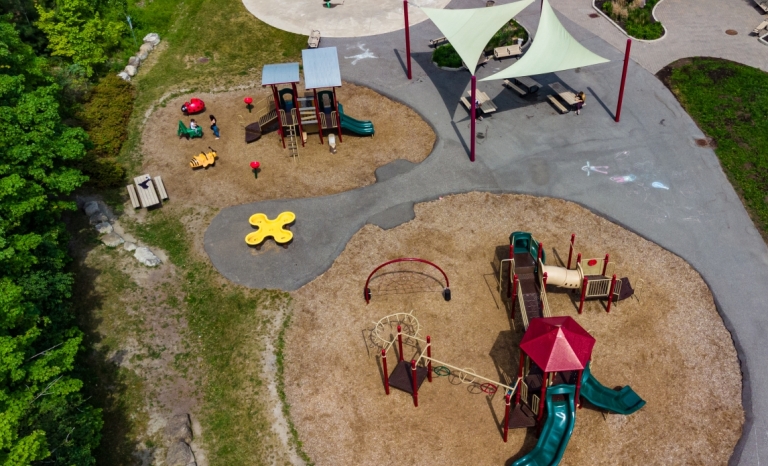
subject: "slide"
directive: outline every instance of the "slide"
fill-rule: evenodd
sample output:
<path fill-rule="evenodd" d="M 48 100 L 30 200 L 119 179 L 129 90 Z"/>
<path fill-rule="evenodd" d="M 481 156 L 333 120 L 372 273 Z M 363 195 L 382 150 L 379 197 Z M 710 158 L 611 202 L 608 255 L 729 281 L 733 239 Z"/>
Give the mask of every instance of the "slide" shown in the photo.
<path fill-rule="evenodd" d="M 580 396 L 596 407 L 602 408 L 619 414 L 626 415 L 632 414 L 642 408 L 647 403 L 635 393 L 630 386 L 625 386 L 619 391 L 613 390 L 604 386 L 593 377 L 590 370 L 589 363 L 583 371 L 582 383 L 580 391 Z"/>
<path fill-rule="evenodd" d="M 546 419 L 536 446 L 531 452 L 514 462 L 512 466 L 555 466 L 560 462 L 572 434 L 575 421 L 575 406 L 574 402 L 575 392 L 575 385 L 557 385 L 547 390 L 546 397 Z M 553 401 L 553 396 L 562 395 L 566 396 L 566 401 Z"/>
<path fill-rule="evenodd" d="M 374 135 L 374 127 L 371 121 L 366 121 L 358 120 L 348 116 L 344 113 L 342 104 L 338 104 L 339 114 L 342 128 L 359 135 L 372 136 Z"/>

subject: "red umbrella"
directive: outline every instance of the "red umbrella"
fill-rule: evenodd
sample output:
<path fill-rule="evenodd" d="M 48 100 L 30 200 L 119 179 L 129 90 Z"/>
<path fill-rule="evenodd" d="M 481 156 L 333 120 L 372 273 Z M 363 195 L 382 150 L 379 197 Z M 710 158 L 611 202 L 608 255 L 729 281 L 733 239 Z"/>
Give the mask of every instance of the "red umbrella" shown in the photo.
<path fill-rule="evenodd" d="M 572 318 L 568 316 L 564 317 L 533 318 L 519 346 L 544 372 L 555 372 L 575 370 L 583 370 L 591 357 L 592 350 L 595 344 L 595 339 Z"/>

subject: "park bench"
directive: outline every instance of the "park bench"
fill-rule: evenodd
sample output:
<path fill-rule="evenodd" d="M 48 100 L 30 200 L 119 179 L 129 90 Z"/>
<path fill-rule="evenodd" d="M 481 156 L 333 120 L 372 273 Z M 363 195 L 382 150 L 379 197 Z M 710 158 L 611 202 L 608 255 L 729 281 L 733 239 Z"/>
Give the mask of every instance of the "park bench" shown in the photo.
<path fill-rule="evenodd" d="M 126 187 L 128 191 L 131 203 L 134 209 L 137 209 L 141 207 L 136 191 L 136 190 L 133 184 L 127 186 Z"/>
<path fill-rule="evenodd" d="M 518 93 L 521 97 L 523 97 L 527 95 L 527 91 L 524 90 L 520 87 L 514 83 L 508 80 L 504 80 L 503 83 L 508 89 L 513 90 Z"/>
<path fill-rule="evenodd" d="M 438 47 L 438 46 L 448 42 L 447 38 L 445 37 L 439 37 L 441 38 L 434 39 L 429 41 L 429 45 L 434 48 Z"/>
<path fill-rule="evenodd" d="M 753 29 L 752 33 L 756 35 L 759 35 L 760 31 L 764 29 L 768 29 L 768 20 L 766 20 L 761 22 L 758 26 Z"/>
<path fill-rule="evenodd" d="M 519 44 L 514 44 L 512 45 L 494 48 L 494 57 L 498 60 L 505 58 L 521 56 L 522 52 Z"/>
<path fill-rule="evenodd" d="M 569 111 L 566 107 L 561 104 L 553 94 L 551 94 L 547 96 L 547 98 L 561 113 L 568 113 Z"/>
<path fill-rule="evenodd" d="M 168 196 L 161 178 L 160 176 L 155 176 L 154 180 L 156 187 L 161 199 L 163 200 L 167 200 Z"/>

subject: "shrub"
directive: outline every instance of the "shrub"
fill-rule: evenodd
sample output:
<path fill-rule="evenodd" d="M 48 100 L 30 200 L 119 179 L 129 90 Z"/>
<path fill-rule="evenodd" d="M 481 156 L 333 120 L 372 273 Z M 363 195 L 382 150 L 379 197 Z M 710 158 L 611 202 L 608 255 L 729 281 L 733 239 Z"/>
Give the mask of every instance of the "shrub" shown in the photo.
<path fill-rule="evenodd" d="M 508 23 L 494 35 L 486 46 L 484 50 L 487 53 L 492 53 L 494 48 L 514 44 L 517 38 L 520 38 L 526 41 L 528 37 L 527 31 L 514 20 L 512 20 Z"/>
<path fill-rule="evenodd" d="M 117 161 L 117 157 L 127 136 L 127 126 L 133 107 L 133 103 L 135 98 L 133 86 L 114 75 L 109 75 L 102 79 L 93 89 L 83 109 L 78 116 L 89 135 L 92 144 L 82 166 L 82 170 L 90 177 L 91 183 L 98 187 L 110 187 L 118 185 L 124 178 L 124 169 Z"/>
<path fill-rule="evenodd" d="M 458 68 L 462 66 L 462 60 L 451 44 L 445 44 L 437 47 L 433 53 L 432 59 L 439 66 L 445 67 Z"/>

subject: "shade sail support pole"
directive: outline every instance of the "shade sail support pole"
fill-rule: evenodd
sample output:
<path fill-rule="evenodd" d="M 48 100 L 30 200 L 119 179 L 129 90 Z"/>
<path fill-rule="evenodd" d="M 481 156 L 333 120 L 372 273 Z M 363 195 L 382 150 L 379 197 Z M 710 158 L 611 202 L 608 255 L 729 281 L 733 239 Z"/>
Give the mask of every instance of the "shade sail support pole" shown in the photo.
<path fill-rule="evenodd" d="M 624 63 L 621 81 L 620 90 L 617 107 L 616 113 L 615 122 L 619 123 L 621 112 L 624 92 L 627 73 L 629 61 L 631 45 L 632 42 L 631 39 L 627 39 Z"/>
<path fill-rule="evenodd" d="M 473 162 L 475 161 L 475 145 L 476 123 L 476 76 L 472 75 L 471 78 L 471 100 L 470 104 L 471 110 L 471 125 L 470 145 L 471 149 L 470 156 L 470 161 Z"/>
<path fill-rule="evenodd" d="M 403 0 L 405 30 L 406 62 L 407 60 L 407 76 L 410 81 L 412 78 L 411 62 L 410 43 L 409 24 L 408 9 L 408 5 L 407 0 Z"/>

